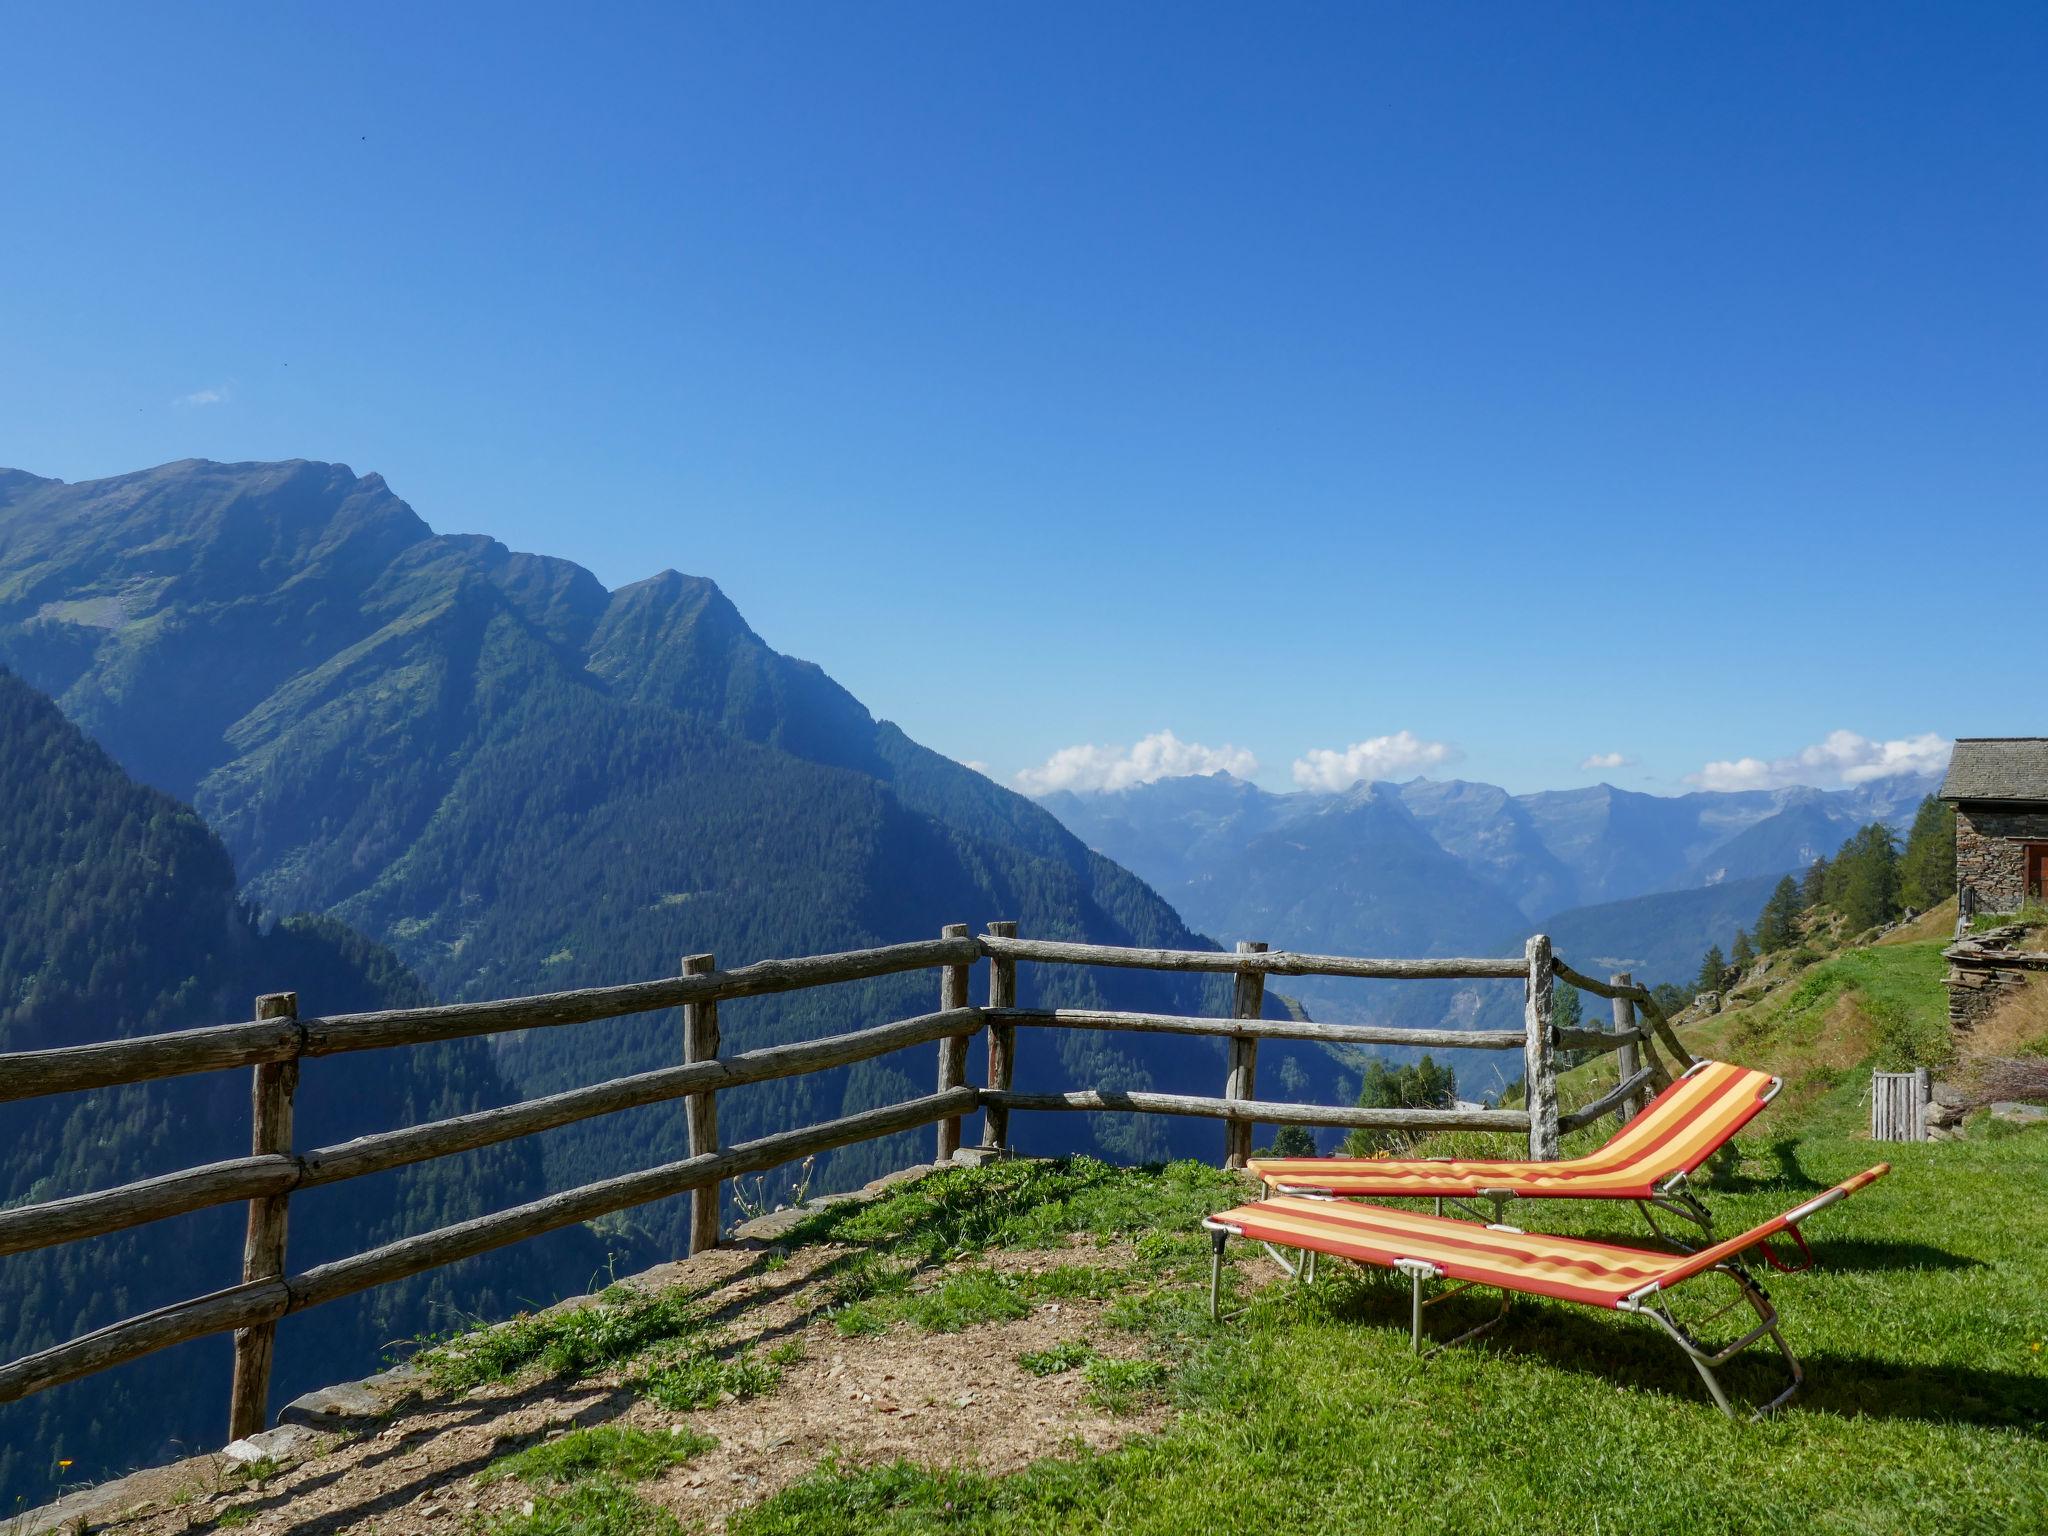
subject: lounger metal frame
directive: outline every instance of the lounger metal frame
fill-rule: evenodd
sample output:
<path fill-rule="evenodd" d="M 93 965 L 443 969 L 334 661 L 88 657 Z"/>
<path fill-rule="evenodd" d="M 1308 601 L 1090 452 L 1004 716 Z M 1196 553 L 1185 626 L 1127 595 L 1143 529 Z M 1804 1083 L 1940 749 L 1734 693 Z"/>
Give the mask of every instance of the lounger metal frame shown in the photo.
<path fill-rule="evenodd" d="M 1789 1386 L 1749 1413 L 1752 1421 L 1767 1417 L 1785 1404 L 1804 1383 L 1803 1367 L 1781 1331 L 1779 1314 L 1762 1285 L 1736 1255 L 1674 1283 L 1679 1285 L 1718 1273 L 1737 1286 L 1735 1298 L 1689 1328 L 1671 1312 L 1663 1282 L 1652 1282 L 1618 1302 L 1614 1309 L 1647 1319 L 1662 1329 L 1692 1363 L 1717 1407 L 1730 1418 L 1741 1417 L 1715 1372 L 1740 1352 L 1767 1335 L 1776 1345 L 1790 1375 Z M 1424 1359 L 1490 1332 L 1504 1320 L 1517 1292 L 1511 1288 L 1467 1280 L 1431 1298 L 1424 1295 L 1427 1283 L 1444 1278 L 1444 1269 L 1426 1259 L 1397 1257 L 1390 1266 L 1411 1280 L 1411 1345 Z M 1475 1288 L 1500 1289 L 1503 1301 L 1496 1315 L 1446 1341 L 1425 1348 L 1424 1309 Z M 1742 1252 L 1759 1251 L 1776 1267 L 1791 1273 L 1811 1267 L 1812 1257 L 1798 1229 L 1800 1223 L 1844 1197 L 1847 1191 L 1836 1187 L 1786 1214 L 1784 1228 L 1798 1242 L 1804 1261 L 1796 1265 L 1777 1260 L 1768 1246 L 1776 1232 L 1764 1235 Z M 1709 1326 L 1746 1301 L 1758 1319 L 1756 1326 L 1718 1349 L 1699 1342 L 1692 1330 Z M 1212 1239 L 1210 1318 L 1220 1320 L 1221 1270 L 1228 1237 L 1245 1235 L 1243 1228 L 1208 1217 L 1202 1220 Z M 1302 1259 L 1290 1265 L 1272 1242 L 1261 1244 L 1297 1281 L 1314 1283 L 1318 1250 L 1301 1248 Z M 1490 1229 L 1523 1235 L 1523 1229 L 1496 1222 L 1483 1224 Z M 1383 1267 L 1353 1260 L 1366 1270 Z"/>

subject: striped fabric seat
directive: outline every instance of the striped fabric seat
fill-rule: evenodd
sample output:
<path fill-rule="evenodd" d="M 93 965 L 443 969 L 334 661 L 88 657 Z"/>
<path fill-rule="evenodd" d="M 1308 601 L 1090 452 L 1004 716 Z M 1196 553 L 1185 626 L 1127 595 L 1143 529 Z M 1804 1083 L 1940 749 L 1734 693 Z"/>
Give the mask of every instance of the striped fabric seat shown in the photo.
<path fill-rule="evenodd" d="M 1210 1293 L 1211 1316 L 1218 1316 L 1224 1244 L 1232 1235 L 1311 1255 L 1338 1257 L 1403 1273 L 1413 1281 L 1412 1338 L 1418 1352 L 1424 1348 L 1424 1287 L 1440 1280 L 1496 1288 L 1503 1293 L 1503 1314 L 1511 1294 L 1533 1295 L 1630 1313 L 1660 1325 L 1694 1364 L 1718 1407 L 1733 1417 L 1736 1411 L 1715 1370 L 1754 1341 L 1769 1336 L 1791 1372 L 1791 1384 L 1756 1411 L 1767 1414 L 1791 1397 L 1804 1375 L 1780 1329 L 1777 1311 L 1740 1261 L 1745 1252 L 1760 1247 L 1775 1267 L 1808 1267 L 1784 1265 L 1768 1248 L 1770 1238 L 1790 1230 L 1804 1252 L 1798 1224 L 1890 1171 L 1881 1163 L 1743 1234 L 1694 1252 L 1652 1252 L 1596 1240 L 1539 1234 L 1383 1206 L 1283 1195 L 1243 1204 L 1203 1220 L 1215 1243 Z M 1732 1281 L 1759 1319 L 1753 1329 L 1720 1348 L 1700 1343 L 1673 1314 L 1663 1298 L 1673 1287 L 1712 1271 Z M 1313 1281 L 1316 1266 L 1307 1260 L 1289 1269 L 1300 1280 Z M 1498 1316 L 1450 1343 L 1483 1333 L 1501 1321 Z"/>
<path fill-rule="evenodd" d="M 1711 1268 L 1797 1223 L 1799 1211 L 1776 1217 L 1747 1233 L 1693 1253 L 1662 1253 L 1587 1239 L 1527 1233 L 1388 1207 L 1281 1195 L 1234 1208 L 1211 1218 L 1215 1224 L 1246 1238 L 1391 1269 L 1401 1259 L 1427 1261 L 1445 1278 L 1612 1309 L 1650 1286 L 1666 1289 Z M 1838 1187 L 1844 1195 L 1874 1180 L 1884 1169 L 1868 1170 Z"/>
<path fill-rule="evenodd" d="M 1248 1167 L 1269 1186 L 1279 1191 L 1378 1197 L 1466 1197 L 1484 1194 L 1550 1198 L 1574 1197 L 1650 1200 L 1673 1175 L 1691 1173 L 1753 1118 L 1779 1089 L 1779 1078 L 1732 1064 L 1703 1059 L 1650 1103 L 1601 1148 L 1583 1156 L 1555 1161 L 1361 1158 L 1252 1159 Z"/>

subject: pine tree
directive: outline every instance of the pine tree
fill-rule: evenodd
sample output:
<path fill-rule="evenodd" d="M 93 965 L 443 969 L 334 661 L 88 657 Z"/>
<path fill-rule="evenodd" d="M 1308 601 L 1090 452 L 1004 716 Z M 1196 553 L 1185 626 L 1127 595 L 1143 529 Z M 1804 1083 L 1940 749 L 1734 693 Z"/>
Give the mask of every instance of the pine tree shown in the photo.
<path fill-rule="evenodd" d="M 1880 824 L 1869 825 L 1853 836 L 1836 861 L 1836 869 L 1843 872 L 1842 891 L 1838 904 L 1849 932 L 1855 933 L 1879 925 L 1897 914 L 1899 903 L 1899 862 L 1892 833 Z"/>
<path fill-rule="evenodd" d="M 1745 971 L 1755 962 L 1756 954 L 1749 932 L 1738 929 L 1729 956 L 1729 963 L 1741 971 Z"/>
<path fill-rule="evenodd" d="M 1799 936 L 1797 921 L 1801 908 L 1799 884 L 1788 874 L 1774 888 L 1759 916 L 1755 933 L 1755 944 L 1765 954 L 1775 953 L 1795 943 Z"/>
<path fill-rule="evenodd" d="M 1277 1129 L 1272 1146 L 1259 1154 L 1279 1158 L 1304 1158 L 1317 1156 L 1317 1148 L 1312 1134 L 1305 1126 L 1287 1125 Z"/>
<path fill-rule="evenodd" d="M 1899 868 L 1899 899 L 1916 910 L 1930 909 L 1955 893 L 1955 848 L 1956 838 L 1954 806 L 1931 795 L 1922 801 L 1911 827 Z"/>
<path fill-rule="evenodd" d="M 1696 993 L 1717 992 L 1721 989 L 1722 979 L 1727 963 L 1718 945 L 1712 945 L 1702 959 L 1695 987 Z"/>
<path fill-rule="evenodd" d="M 1808 910 L 1822 905 L 1825 900 L 1829 866 L 1828 860 L 1824 855 L 1816 858 L 1806 871 L 1801 884 L 1802 906 Z"/>
<path fill-rule="evenodd" d="M 1584 1014 L 1583 1001 L 1577 987 L 1566 985 L 1555 987 L 1553 996 L 1552 1015 L 1553 1026 L 1561 1028 L 1575 1028 L 1581 1025 Z"/>
<path fill-rule="evenodd" d="M 1417 1064 L 1391 1067 L 1376 1059 L 1367 1065 L 1358 1102 L 1361 1108 L 1449 1108 L 1455 1100 L 1456 1087 L 1453 1068 L 1436 1064 L 1432 1055 L 1425 1053 Z M 1362 1129 L 1352 1131 L 1345 1142 L 1345 1153 L 1356 1156 L 1371 1156 L 1403 1142 L 1405 1132 Z"/>

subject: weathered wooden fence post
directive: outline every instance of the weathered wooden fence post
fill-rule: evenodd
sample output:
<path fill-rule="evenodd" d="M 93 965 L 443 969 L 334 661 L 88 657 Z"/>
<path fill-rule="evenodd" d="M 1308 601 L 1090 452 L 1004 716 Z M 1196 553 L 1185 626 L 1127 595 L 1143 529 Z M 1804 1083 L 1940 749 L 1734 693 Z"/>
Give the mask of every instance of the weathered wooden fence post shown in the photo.
<path fill-rule="evenodd" d="M 267 1426 L 267 1404 L 275 1344 L 276 1322 L 270 1320 L 235 1330 L 229 1428 L 231 1442 L 262 1432 Z M 300 1074 L 297 1057 L 283 1061 L 260 1063 L 253 1069 L 251 1154 L 292 1156 L 294 1095 Z M 243 1267 L 243 1283 L 283 1277 L 288 1211 L 288 1194 L 282 1193 L 249 1200 Z M 254 1002 L 257 1020 L 297 1019 L 297 995 L 293 992 L 261 995 Z"/>
<path fill-rule="evenodd" d="M 969 1040 L 963 1035 L 943 1037 L 938 1043 L 937 1090 L 943 1092 L 960 1087 L 965 1083 Z M 944 1011 L 968 1007 L 970 964 L 958 964 L 941 967 L 939 1008 Z M 938 1122 L 936 1133 L 936 1156 L 939 1163 L 953 1159 L 961 1144 L 962 1121 L 960 1117 L 952 1117 Z M 941 938 L 964 939 L 970 934 L 967 924 L 948 924 L 941 929 Z"/>
<path fill-rule="evenodd" d="M 1633 999 L 1616 996 L 1611 1003 L 1612 1024 L 1616 1032 L 1629 1034 L 1631 1038 L 1624 1040 L 1617 1048 L 1618 1081 L 1625 1082 L 1634 1077 L 1639 1069 L 1639 1055 L 1637 1043 L 1633 1036 L 1636 1029 L 1636 1014 Z M 1639 1090 L 1625 1097 L 1619 1112 L 1622 1120 L 1626 1122 L 1640 1112 L 1646 1101 Z M 1632 973 L 1624 971 L 1610 975 L 1610 982 L 1619 989 L 1632 986 Z"/>
<path fill-rule="evenodd" d="M 1228 1068 L 1224 1097 L 1245 1100 L 1256 1099 L 1256 1039 L 1234 1036 L 1229 1042 Z M 1240 970 L 1235 974 L 1233 1018 L 1257 1020 L 1263 1008 L 1264 973 Z M 1225 1167 L 1242 1169 L 1250 1158 L 1254 1123 L 1234 1118 L 1226 1120 Z M 1258 941 L 1239 941 L 1235 948 L 1239 954 L 1266 953 L 1268 944 Z"/>
<path fill-rule="evenodd" d="M 987 1031 L 987 1090 L 1004 1094 L 1011 1091 L 1014 1071 L 1015 1025 L 990 1022 Z M 991 1009 L 1007 1009 L 1016 1007 L 1016 963 L 1013 957 L 991 955 L 987 1005 Z M 1001 1150 L 1009 1145 L 1008 1106 L 991 1104 L 985 1109 L 982 1146 Z M 993 921 L 986 925 L 991 937 L 1014 938 L 1018 929 L 1015 921 Z"/>
<path fill-rule="evenodd" d="M 716 1000 L 684 1004 L 683 1011 L 683 1052 L 685 1065 L 717 1058 L 720 1048 L 720 1030 Z M 722 1183 L 716 1182 L 691 1191 L 691 1215 L 688 1252 L 693 1255 L 719 1245 L 722 1222 Z M 685 1105 L 689 1156 L 696 1157 L 720 1150 L 715 1090 L 686 1096 Z M 715 957 L 709 953 L 685 957 L 681 968 L 684 975 L 701 975 L 715 970 Z"/>
<path fill-rule="evenodd" d="M 1528 939 L 1525 949 L 1528 972 L 1525 987 L 1525 1067 L 1526 1105 L 1530 1116 L 1529 1152 L 1532 1159 L 1555 1159 L 1559 1151 L 1559 1119 L 1552 1022 L 1553 987 L 1554 983 L 1551 941 L 1547 935 L 1537 934 Z"/>

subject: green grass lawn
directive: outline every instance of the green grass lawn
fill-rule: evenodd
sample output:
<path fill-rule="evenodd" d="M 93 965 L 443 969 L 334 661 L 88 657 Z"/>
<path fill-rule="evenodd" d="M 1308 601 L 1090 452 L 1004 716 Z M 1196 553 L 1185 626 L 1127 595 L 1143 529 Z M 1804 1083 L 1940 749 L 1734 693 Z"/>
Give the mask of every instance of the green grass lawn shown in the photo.
<path fill-rule="evenodd" d="M 957 1260 L 990 1245 L 1045 1246 L 1071 1230 L 1140 1241 L 1138 1266 L 1159 1283 L 1120 1302 L 1112 1321 L 1141 1333 L 1155 1366 L 1139 1389 L 1167 1394 L 1179 1410 L 1169 1429 L 1111 1452 L 1050 1459 L 1006 1478 L 910 1466 L 819 1470 L 805 1482 L 732 1521 L 735 1536 L 868 1531 L 1421 1531 L 1950 1532 L 2048 1529 L 2048 1132 L 1882 1148 L 1840 1137 L 1748 1141 L 1711 1196 L 1721 1231 L 1739 1230 L 1890 1154 L 1895 1174 L 1814 1220 L 1815 1271 L 1770 1282 L 1809 1380 L 1788 1410 L 1766 1423 L 1730 1423 L 1711 1406 L 1687 1361 L 1647 1322 L 1593 1309 L 1522 1299 L 1489 1339 L 1422 1362 L 1408 1351 L 1406 1282 L 1331 1264 L 1316 1286 L 1257 1286 L 1265 1260 L 1235 1243 L 1235 1316 L 1212 1326 L 1205 1312 L 1206 1247 L 1192 1224 L 1202 1209 L 1230 1204 L 1242 1187 L 1212 1169 L 1116 1170 L 1085 1162 L 943 1173 L 852 1215 L 825 1218 L 811 1235 L 864 1239 L 894 1253 Z M 1552 1203 L 1522 1206 L 1521 1225 L 1642 1239 L 1632 1213 Z M 1728 1368 L 1725 1380 L 1756 1398 L 1775 1390 L 1775 1358 L 1764 1345 Z M 1452 1301 L 1439 1329 L 1492 1311 L 1490 1299 Z"/>

